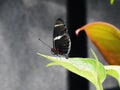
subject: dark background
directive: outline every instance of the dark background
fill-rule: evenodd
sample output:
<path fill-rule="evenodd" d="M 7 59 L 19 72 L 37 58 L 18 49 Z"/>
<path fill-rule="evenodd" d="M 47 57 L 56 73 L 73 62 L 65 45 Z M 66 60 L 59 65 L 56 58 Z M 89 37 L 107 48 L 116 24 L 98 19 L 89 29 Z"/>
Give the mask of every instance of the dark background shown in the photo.
<path fill-rule="evenodd" d="M 86 38 L 84 31 L 83 31 L 77 39 L 73 31 L 78 28 L 87 23 L 98 21 L 104 21 L 112 24 L 120 28 L 120 0 L 115 0 L 114 5 L 110 5 L 108 0 L 81 0 L 76 1 L 64 0 L 0 0 L 0 55 L 0 90 L 69 90 L 88 90 L 88 82 L 84 79 L 65 70 L 64 68 L 57 66 L 46 68 L 46 63 L 47 65 L 49 61 L 41 57 L 36 54 L 38 52 L 49 55 L 51 55 L 50 48 L 47 47 L 37 39 L 40 38 L 52 47 L 52 36 L 53 28 L 56 18 L 60 18 L 64 19 L 68 27 L 72 42 L 72 46 L 70 54 L 70 57 L 80 56 L 81 57 L 91 56 L 89 53 L 89 48 L 93 48 L 102 63 L 107 64 L 101 56 L 97 50 L 92 43 L 88 39 L 88 44 Z M 109 90 L 118 86 L 117 82 L 112 78 L 108 77 L 106 81 L 103 83 L 106 90 Z M 95 90 L 94 86 L 90 83 L 90 90 Z M 115 90 L 117 89 L 112 89 Z"/>

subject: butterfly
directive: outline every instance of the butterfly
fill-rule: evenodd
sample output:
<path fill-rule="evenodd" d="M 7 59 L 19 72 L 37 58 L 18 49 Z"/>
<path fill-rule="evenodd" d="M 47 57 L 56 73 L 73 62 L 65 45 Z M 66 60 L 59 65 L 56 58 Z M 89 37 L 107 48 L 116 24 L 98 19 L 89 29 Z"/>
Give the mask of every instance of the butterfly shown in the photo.
<path fill-rule="evenodd" d="M 69 53 L 71 48 L 71 42 L 70 37 L 68 33 L 68 30 L 65 24 L 64 25 L 64 21 L 60 18 L 58 18 L 55 23 L 54 27 L 53 36 L 53 48 L 51 48 L 51 52 L 55 55 L 61 55 L 66 57 L 67 59 L 69 57 Z"/>
<path fill-rule="evenodd" d="M 56 56 L 60 55 L 63 56 L 67 59 L 69 57 L 69 53 L 71 48 L 71 42 L 70 37 L 68 33 L 68 31 L 65 24 L 64 25 L 64 21 L 60 18 L 58 18 L 55 23 L 53 33 L 53 48 L 51 48 L 51 51 L 53 55 L 58 55 Z M 40 39 L 39 40 L 47 46 L 50 47 L 49 45 L 44 42 Z"/>

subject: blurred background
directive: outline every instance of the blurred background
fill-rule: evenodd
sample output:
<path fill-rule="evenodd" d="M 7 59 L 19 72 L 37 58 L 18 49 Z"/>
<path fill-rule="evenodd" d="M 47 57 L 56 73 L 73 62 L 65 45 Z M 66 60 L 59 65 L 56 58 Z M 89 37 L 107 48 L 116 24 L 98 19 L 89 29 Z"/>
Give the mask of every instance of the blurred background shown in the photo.
<path fill-rule="evenodd" d="M 36 54 L 38 52 L 49 55 L 51 55 L 50 48 L 45 46 L 43 43 L 38 40 L 39 38 L 45 42 L 52 48 L 52 36 L 54 24 L 57 18 L 62 18 L 65 22 L 68 27 L 72 43 L 71 51 L 70 53 L 70 57 L 74 57 L 78 56 L 83 57 L 93 57 L 89 53 L 89 48 L 93 48 L 98 57 L 103 64 L 107 64 L 98 51 L 91 42 L 87 38 L 84 32 L 81 32 L 80 36 L 76 38 L 74 31 L 78 28 L 88 23 L 98 21 L 104 21 L 112 24 L 120 28 L 120 0 L 115 0 L 114 5 L 110 5 L 109 0 L 83 0 L 79 1 L 79 0 L 74 1 L 66 0 L 0 0 L 0 90 L 95 90 L 95 87 L 86 80 L 72 73 L 67 71 L 63 67 L 55 66 L 48 68 L 46 66 L 49 62 L 49 61 L 41 57 Z M 116 81 L 111 77 L 107 77 L 106 81 L 103 83 L 105 90 L 117 90 L 118 85 Z"/>

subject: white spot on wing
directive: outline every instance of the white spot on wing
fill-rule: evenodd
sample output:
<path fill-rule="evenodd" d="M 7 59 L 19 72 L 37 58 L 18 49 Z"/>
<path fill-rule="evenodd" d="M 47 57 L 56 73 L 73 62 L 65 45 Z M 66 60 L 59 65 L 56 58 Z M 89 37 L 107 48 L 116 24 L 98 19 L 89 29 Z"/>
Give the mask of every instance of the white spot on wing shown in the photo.
<path fill-rule="evenodd" d="M 63 26 L 65 24 L 57 24 L 53 27 Z"/>
<path fill-rule="evenodd" d="M 62 36 L 58 36 L 54 38 L 54 40 L 58 40 L 62 38 Z"/>
<path fill-rule="evenodd" d="M 71 49 L 71 41 L 69 36 L 69 42 L 68 53 L 67 53 L 68 55 Z"/>

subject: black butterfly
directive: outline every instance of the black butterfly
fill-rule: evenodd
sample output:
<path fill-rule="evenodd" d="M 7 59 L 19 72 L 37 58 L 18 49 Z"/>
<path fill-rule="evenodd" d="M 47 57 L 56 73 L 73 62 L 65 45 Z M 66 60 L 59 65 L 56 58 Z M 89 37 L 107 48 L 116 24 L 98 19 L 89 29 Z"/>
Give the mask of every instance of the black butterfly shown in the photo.
<path fill-rule="evenodd" d="M 69 57 L 69 53 L 71 48 L 71 41 L 69 36 L 68 31 L 65 25 L 63 20 L 59 18 L 56 20 L 55 26 L 54 24 L 53 38 L 53 48 L 51 48 L 51 52 L 55 55 L 62 55 L 66 57 L 67 59 Z"/>
<path fill-rule="evenodd" d="M 47 44 L 39 38 L 39 40 L 47 46 L 51 48 L 51 52 L 55 55 L 61 55 L 66 57 L 67 59 L 69 57 L 69 53 L 71 48 L 71 41 L 69 36 L 68 31 L 65 25 L 63 20 L 59 18 L 56 20 L 55 26 L 54 24 L 53 38 L 53 48 L 52 48 Z"/>

